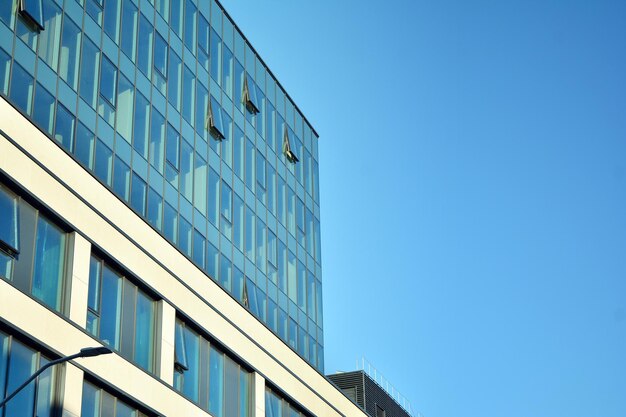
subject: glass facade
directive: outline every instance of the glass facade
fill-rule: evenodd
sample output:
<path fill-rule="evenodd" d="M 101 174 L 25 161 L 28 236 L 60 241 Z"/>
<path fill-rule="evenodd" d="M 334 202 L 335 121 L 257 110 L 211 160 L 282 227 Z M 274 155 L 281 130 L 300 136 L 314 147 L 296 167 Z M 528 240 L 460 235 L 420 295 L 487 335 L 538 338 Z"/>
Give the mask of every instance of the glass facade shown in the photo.
<path fill-rule="evenodd" d="M 15 106 L 198 266 L 317 369 L 323 370 L 323 330 L 317 135 L 218 3 L 192 0 L 42 0 L 43 31 L 37 31 L 19 11 L 18 0 L 0 1 L 0 94 Z M 29 291 L 57 309 L 61 300 L 49 281 L 41 282 L 35 277 L 44 270 L 62 266 L 63 234 L 43 219 L 32 236 L 45 236 L 32 250 L 47 251 L 52 262 L 33 267 Z M 0 257 L 0 268 L 16 268 L 3 251 Z"/>
<path fill-rule="evenodd" d="M 146 413 L 131 405 L 127 402 L 85 380 L 83 386 L 81 413 L 81 417 L 147 417 L 153 414 Z"/>
<path fill-rule="evenodd" d="M 5 398 L 14 391 L 38 369 L 51 360 L 46 356 L 0 329 L 0 398 Z M 0 417 L 53 417 L 58 407 L 56 388 L 57 384 L 57 367 L 51 367 L 44 371 L 37 380 L 26 387 L 6 404 L 0 411 Z"/>
<path fill-rule="evenodd" d="M 310 417 L 310 414 L 303 411 L 277 392 L 267 387 L 266 386 L 265 395 L 265 417 Z"/>
<path fill-rule="evenodd" d="M 90 263 L 87 322 L 87 330 L 110 347 L 116 350 L 124 357 L 130 360 L 148 372 L 154 371 L 156 311 L 156 302 L 136 285 L 112 267 L 96 256 L 92 256 Z"/>
<path fill-rule="evenodd" d="M 47 306 L 64 314 L 63 307 L 66 284 L 66 246 L 67 236 L 66 232 L 38 210 L 0 182 L 0 278 L 5 279 L 22 291 L 34 297 Z"/>
<path fill-rule="evenodd" d="M 175 357 L 174 388 L 186 397 L 216 417 L 248 417 L 253 415 L 252 406 L 251 373 L 229 356 L 223 353 L 221 348 L 204 337 L 187 325 L 181 320 L 177 318 L 175 333 Z"/>

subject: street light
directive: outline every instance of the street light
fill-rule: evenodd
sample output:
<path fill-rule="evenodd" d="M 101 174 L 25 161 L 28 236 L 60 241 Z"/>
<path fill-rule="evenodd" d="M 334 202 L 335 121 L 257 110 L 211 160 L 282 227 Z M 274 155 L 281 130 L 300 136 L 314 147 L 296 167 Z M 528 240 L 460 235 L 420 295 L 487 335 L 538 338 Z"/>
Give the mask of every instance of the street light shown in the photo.
<path fill-rule="evenodd" d="M 54 365 L 72 360 L 77 358 L 92 357 L 112 353 L 112 350 L 107 347 L 102 346 L 96 347 L 82 348 L 78 353 L 50 361 L 43 366 L 13 392 L 0 402 L 0 409 L 5 406 L 5 404 L 15 396 L 31 382 L 37 378 L 42 373 L 48 368 Z"/>

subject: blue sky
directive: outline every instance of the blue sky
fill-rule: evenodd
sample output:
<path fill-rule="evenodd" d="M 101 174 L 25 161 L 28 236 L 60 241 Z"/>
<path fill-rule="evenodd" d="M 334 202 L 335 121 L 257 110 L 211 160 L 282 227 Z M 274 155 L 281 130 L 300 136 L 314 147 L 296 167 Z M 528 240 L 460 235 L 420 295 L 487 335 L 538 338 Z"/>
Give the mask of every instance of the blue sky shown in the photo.
<path fill-rule="evenodd" d="M 321 136 L 320 143 L 326 371 L 352 370 L 358 357 L 365 356 L 427 417 L 486 416 L 581 416 L 624 417 L 626 407 L 626 1 L 513 1 L 413 0 L 367 1 L 223 0 L 223 4 Z"/>

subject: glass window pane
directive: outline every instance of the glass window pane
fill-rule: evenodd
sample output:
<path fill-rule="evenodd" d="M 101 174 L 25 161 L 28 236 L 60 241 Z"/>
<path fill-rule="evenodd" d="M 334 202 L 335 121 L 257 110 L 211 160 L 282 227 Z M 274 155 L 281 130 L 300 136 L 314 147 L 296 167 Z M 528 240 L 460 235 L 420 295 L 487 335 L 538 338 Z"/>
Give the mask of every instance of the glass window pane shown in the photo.
<path fill-rule="evenodd" d="M 186 0 L 185 9 L 185 29 L 184 27 L 185 44 L 190 51 L 195 55 L 196 35 L 196 30 L 197 8 L 191 0 Z"/>
<path fill-rule="evenodd" d="M 21 0 L 20 5 L 20 12 L 28 16 L 30 20 L 34 23 L 41 29 L 47 28 L 43 25 L 45 24 L 43 14 L 42 0 Z"/>
<path fill-rule="evenodd" d="M 7 25 L 10 29 L 14 29 L 14 26 L 16 13 L 17 1 L 4 1 L 0 3 L 0 20 Z"/>
<path fill-rule="evenodd" d="M 47 305 L 58 311 L 61 309 L 62 293 L 65 270 L 65 234 L 58 228 L 41 216 L 40 215 L 37 224 L 37 230 L 32 289 L 32 295 L 39 299 Z"/>
<path fill-rule="evenodd" d="M 182 32 L 183 8 L 184 0 L 171 0 L 170 25 L 174 32 L 180 37 L 182 37 Z"/>
<path fill-rule="evenodd" d="M 21 110 L 30 116 L 33 96 L 33 77 L 17 63 L 16 62 L 13 66 L 9 97 L 13 104 L 14 104 Z"/>
<path fill-rule="evenodd" d="M 142 156 L 146 159 L 148 158 L 148 153 L 150 113 L 150 103 L 142 94 L 138 92 L 135 97 L 134 122 L 133 148 Z"/>
<path fill-rule="evenodd" d="M 197 230 L 194 229 L 193 252 L 193 260 L 200 268 L 204 269 L 205 265 L 206 247 L 206 240 L 202 234 Z"/>
<path fill-rule="evenodd" d="M 198 336 L 186 326 L 184 330 L 185 345 L 187 354 L 187 358 L 189 369 L 184 374 L 184 381 L 183 394 L 188 398 L 196 402 L 199 400 L 199 386 L 200 364 L 200 340 Z"/>
<path fill-rule="evenodd" d="M 96 154 L 95 167 L 94 171 L 96 175 L 104 182 L 108 185 L 112 184 L 111 183 L 112 165 L 112 152 L 99 138 L 96 143 Z"/>
<path fill-rule="evenodd" d="M 222 417 L 224 408 L 224 355 L 213 347 L 210 348 L 209 367 L 209 412 L 216 417 Z"/>
<path fill-rule="evenodd" d="M 11 59 L 10 55 L 0 48 L 0 94 L 8 94 L 9 78 L 10 71 Z M 0 10 L 2 7 L 0 5 Z"/>
<path fill-rule="evenodd" d="M 210 31 L 210 43 L 211 47 L 210 51 L 211 71 L 211 76 L 217 84 L 221 84 L 221 50 L 222 44 L 221 39 L 212 28 Z"/>
<path fill-rule="evenodd" d="M 100 317 L 100 327 L 98 337 L 107 345 L 115 349 L 119 350 L 120 346 L 120 334 L 121 302 L 122 280 L 113 270 L 105 266 L 102 269 L 102 281 Z"/>
<path fill-rule="evenodd" d="M 227 47 L 223 47 L 223 68 L 222 75 L 223 79 L 222 84 L 224 91 L 229 97 L 232 97 L 233 89 L 233 54 Z"/>
<path fill-rule="evenodd" d="M 84 381 L 83 388 L 82 400 L 81 409 L 81 417 L 100 417 L 100 390 L 88 383 Z"/>
<path fill-rule="evenodd" d="M 7 392 L 12 392 L 17 388 L 37 370 L 37 354 L 31 349 L 14 339 L 12 339 L 10 353 L 9 365 L 8 369 Z M 19 393 L 5 405 L 5 417 L 13 417 L 30 416 L 34 414 L 35 391 L 35 384 L 29 384 Z"/>
<path fill-rule="evenodd" d="M 116 89 L 117 73 L 117 69 L 107 58 L 103 58 L 102 62 L 100 78 L 100 93 L 101 97 L 105 98 L 113 107 L 116 103 Z"/>
<path fill-rule="evenodd" d="M 136 324 L 135 337 L 135 361 L 139 366 L 148 371 L 152 371 L 153 367 L 154 343 L 154 326 L 155 308 L 153 300 L 140 291 L 138 291 L 137 296 Z"/>
<path fill-rule="evenodd" d="M 117 44 L 119 40 L 119 31 L 121 16 L 121 4 L 122 0 L 106 0 L 104 3 L 104 30 L 107 35 Z"/>
<path fill-rule="evenodd" d="M 181 60 L 172 49 L 170 49 L 169 64 L 169 71 L 167 75 L 168 89 L 168 101 L 178 110 L 180 110 L 181 96 L 180 91 L 181 93 L 182 66 L 182 62 Z"/>
<path fill-rule="evenodd" d="M 241 198 L 235 193 L 233 198 L 234 206 L 232 222 L 233 234 L 232 241 L 235 246 L 242 252 L 244 251 L 244 204 Z"/>
<path fill-rule="evenodd" d="M 125 163 L 117 156 L 115 158 L 114 175 L 113 188 L 116 194 L 128 202 L 130 199 L 130 167 Z"/>
<path fill-rule="evenodd" d="M 159 71 L 163 76 L 167 76 L 167 53 L 168 51 L 167 44 L 163 38 L 157 33 L 156 40 L 154 50 L 154 65 L 155 69 Z"/>
<path fill-rule="evenodd" d="M 33 119 L 38 126 L 45 130 L 48 134 L 52 134 L 53 130 L 54 116 L 54 111 L 55 99 L 44 87 L 37 83 L 35 95 L 35 100 L 33 114 Z"/>
<path fill-rule="evenodd" d="M 132 2 L 124 1 L 123 4 L 123 9 L 121 38 L 121 49 L 133 62 L 135 61 L 137 32 L 138 32 L 138 11 L 136 6 Z M 142 54 L 146 53 L 143 49 L 147 46 L 141 43 L 142 49 Z"/>
<path fill-rule="evenodd" d="M 38 54 L 55 72 L 57 69 L 60 46 L 61 30 L 62 12 L 60 8 L 55 4 L 53 0 L 44 0 L 44 25 L 45 29 L 39 33 L 39 49 Z"/>
<path fill-rule="evenodd" d="M 158 193 L 151 187 L 149 187 L 148 192 L 148 196 L 147 219 L 157 230 L 161 230 L 162 226 L 162 214 L 163 200 L 162 196 Z"/>
<path fill-rule="evenodd" d="M 56 408 L 55 406 L 54 395 L 56 384 L 56 368 L 52 367 L 47 369 L 38 377 L 37 386 L 36 415 L 38 417 L 51 417 L 55 414 Z M 40 362 L 39 367 L 43 366 L 50 361 L 40 355 Z"/>
<path fill-rule="evenodd" d="M 76 133 L 76 138 L 75 155 L 84 165 L 90 169 L 93 169 L 94 146 L 95 138 L 93 133 L 89 129 L 79 122 L 77 126 Z"/>
<path fill-rule="evenodd" d="M 193 188 L 193 157 L 194 153 L 193 149 L 186 141 L 182 141 L 181 151 L 180 184 L 180 192 L 188 201 L 192 202 Z"/>
<path fill-rule="evenodd" d="M 169 0 L 154 0 L 155 9 L 156 9 L 165 20 L 167 22 L 169 18 Z"/>
<path fill-rule="evenodd" d="M 145 215 L 146 205 L 146 184 L 137 174 L 133 173 L 132 177 L 131 192 L 131 207 L 143 216 Z"/>
<path fill-rule="evenodd" d="M 99 71 L 100 51 L 86 36 L 82 46 L 81 62 L 80 95 L 91 107 L 96 108 L 97 90 L 97 85 L 96 80 L 99 80 Z"/>
<path fill-rule="evenodd" d="M 133 116 L 134 86 L 127 78 L 120 74 L 117 95 L 116 129 L 123 139 L 130 143 L 133 130 Z"/>
<path fill-rule="evenodd" d="M 63 80 L 75 90 L 78 89 L 79 54 L 81 43 L 81 32 L 77 25 L 65 15 L 64 19 L 61 49 L 59 65 L 59 74 Z"/>
<path fill-rule="evenodd" d="M 230 260 L 221 253 L 220 260 L 219 282 L 223 288 L 230 292 L 232 283 L 231 278 L 232 280 L 232 264 Z"/>
<path fill-rule="evenodd" d="M 245 183 L 251 190 L 255 190 L 255 160 L 256 154 L 254 145 L 251 140 L 246 140 L 245 159 Z"/>
<path fill-rule="evenodd" d="M 149 79 L 151 78 L 152 58 L 152 53 L 154 34 L 154 29 L 148 20 L 140 13 L 139 32 L 139 36 L 138 43 L 141 47 L 141 53 L 137 55 L 138 67 Z"/>
<path fill-rule="evenodd" d="M 194 198 L 193 200 L 195 208 L 201 213 L 206 216 L 207 214 L 207 161 L 203 158 L 196 151 L 194 161 Z"/>
<path fill-rule="evenodd" d="M 18 200 L 16 196 L 0 185 L 0 239 L 3 248 L 7 249 L 9 248 L 15 252 L 19 251 L 19 246 L 18 241 L 19 237 L 18 232 Z"/>
<path fill-rule="evenodd" d="M 239 366 L 234 361 L 227 357 L 226 356 L 224 363 L 224 377 L 225 375 L 224 390 L 225 397 L 224 404 L 224 412 L 225 416 L 237 416 L 238 412 L 238 406 L 239 370 Z"/>
<path fill-rule="evenodd" d="M 75 117 L 66 109 L 62 105 L 58 105 L 57 107 L 54 139 L 62 145 L 66 150 L 71 151 L 73 150 Z"/>
<path fill-rule="evenodd" d="M 177 243 L 177 228 L 178 222 L 177 213 L 174 207 L 166 203 L 164 207 L 164 217 L 163 232 L 166 238 L 173 243 Z"/>
<path fill-rule="evenodd" d="M 193 127 L 194 123 L 194 115 L 195 93 L 195 78 L 194 73 L 185 66 L 184 67 L 183 91 L 182 102 L 183 100 L 182 106 L 183 108 L 182 111 L 183 116 Z"/>
<path fill-rule="evenodd" d="M 256 217 L 251 209 L 246 205 L 245 231 L 245 253 L 248 258 L 254 262 L 255 260 L 255 243 L 256 245 L 255 236 L 255 221 Z"/>
<path fill-rule="evenodd" d="M 159 173 L 163 174 L 164 155 L 165 135 L 166 132 L 165 119 L 153 106 L 152 110 L 151 127 L 149 156 L 150 164 L 157 169 Z"/>

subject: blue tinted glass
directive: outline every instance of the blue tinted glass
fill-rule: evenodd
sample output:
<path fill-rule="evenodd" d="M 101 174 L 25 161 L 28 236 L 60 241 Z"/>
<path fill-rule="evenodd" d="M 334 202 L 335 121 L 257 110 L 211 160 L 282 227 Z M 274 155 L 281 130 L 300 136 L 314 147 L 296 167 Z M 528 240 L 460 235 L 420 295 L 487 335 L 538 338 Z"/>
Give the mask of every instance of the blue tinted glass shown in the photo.
<path fill-rule="evenodd" d="M 250 406 L 249 395 L 250 377 L 248 373 L 240 369 L 239 376 L 240 381 L 239 386 L 239 417 L 247 417 L 251 414 L 250 411 Z"/>
<path fill-rule="evenodd" d="M 54 117 L 53 119 L 55 101 L 54 97 L 42 86 L 38 82 L 37 84 L 34 105 L 33 116 L 33 120 L 38 124 L 40 128 L 44 129 L 48 134 L 52 134 L 53 129 Z"/>
<path fill-rule="evenodd" d="M 204 268 L 205 266 L 205 251 L 206 251 L 205 247 L 206 241 L 202 234 L 198 231 L 194 229 L 193 252 L 193 260 L 199 267 Z"/>
<path fill-rule="evenodd" d="M 152 60 L 152 50 L 154 35 L 154 31 L 152 26 L 144 16 L 140 14 L 139 35 L 138 43 L 141 48 L 141 53 L 138 54 L 137 61 L 138 68 L 149 78 L 151 76 Z"/>
<path fill-rule="evenodd" d="M 86 127 L 81 123 L 79 122 L 77 126 L 76 133 L 76 139 L 75 154 L 78 159 L 86 166 L 91 169 L 93 168 L 94 139 L 94 134 Z"/>
<path fill-rule="evenodd" d="M 168 82 L 168 99 L 169 103 L 173 105 L 177 110 L 180 110 L 180 105 L 182 70 L 182 62 L 180 58 L 170 49 L 169 63 Z"/>
<path fill-rule="evenodd" d="M 13 1 L 2 1 L 0 4 L 0 20 L 7 25 L 10 29 L 14 29 L 14 25 L 15 15 L 14 10 L 15 2 Z"/>
<path fill-rule="evenodd" d="M 212 28 L 210 31 L 210 44 L 211 48 L 210 50 L 211 72 L 211 76 L 216 83 L 221 85 L 221 50 L 222 44 L 221 39 Z"/>
<path fill-rule="evenodd" d="M 82 400 L 80 417 L 100 417 L 100 391 L 90 384 L 85 382 L 83 386 Z"/>
<path fill-rule="evenodd" d="M 232 265 L 230 260 L 222 254 L 220 257 L 220 270 L 218 275 L 220 284 L 226 289 L 230 292 L 232 283 L 231 281 L 232 277 L 231 278 L 232 272 Z"/>
<path fill-rule="evenodd" d="M 199 400 L 199 377 L 200 371 L 199 367 L 201 362 L 200 359 L 200 341 L 198 336 L 188 328 L 186 326 L 183 331 L 185 340 L 186 353 L 188 365 L 188 369 L 184 375 L 184 381 L 183 394 L 188 398 L 196 402 Z"/>
<path fill-rule="evenodd" d="M 194 152 L 192 147 L 185 141 L 183 141 L 181 151 L 180 182 L 180 192 L 188 201 L 192 201 L 193 189 L 193 158 Z"/>
<path fill-rule="evenodd" d="M 116 43 L 118 43 L 119 30 L 121 13 L 121 4 L 122 0 L 106 0 L 104 3 L 104 29 L 106 34 Z"/>
<path fill-rule="evenodd" d="M 153 107 L 151 122 L 151 124 L 149 154 L 149 160 L 152 166 L 156 168 L 161 173 L 163 173 L 164 156 L 165 134 L 166 127 L 165 126 L 165 118 L 157 111 Z"/>
<path fill-rule="evenodd" d="M 38 38 L 39 45 L 38 54 L 55 72 L 58 64 L 60 41 L 61 21 L 62 13 L 61 9 L 55 4 L 53 0 L 44 0 L 44 7 L 43 14 L 45 19 L 44 23 L 45 29 L 39 33 Z"/>
<path fill-rule="evenodd" d="M 96 82 L 99 78 L 99 72 L 100 50 L 85 36 L 82 48 L 81 60 L 80 95 L 91 107 L 95 108 L 97 96 L 97 84 Z"/>
<path fill-rule="evenodd" d="M 21 10 L 20 8 L 21 13 L 26 15 L 38 26 L 42 29 L 44 29 L 44 20 L 43 13 L 42 0 L 21 0 L 20 4 Z"/>
<path fill-rule="evenodd" d="M 102 283 L 100 316 L 101 320 L 98 337 L 106 344 L 115 349 L 119 349 L 120 336 L 120 329 L 119 324 L 121 317 L 121 299 L 122 279 L 105 265 L 102 269 Z"/>
<path fill-rule="evenodd" d="M 131 207 L 135 209 L 139 214 L 145 215 L 146 203 L 146 184 L 137 174 L 133 173 L 132 177 L 131 196 Z"/>
<path fill-rule="evenodd" d="M 182 113 L 184 118 L 193 126 L 194 122 L 194 116 L 195 94 L 195 77 L 192 71 L 191 71 L 184 65 L 183 89 L 182 102 Z"/>
<path fill-rule="evenodd" d="M 141 94 L 137 92 L 135 99 L 134 126 L 133 146 L 136 151 L 146 159 L 148 156 L 148 146 L 150 105 L 148 100 Z"/>
<path fill-rule="evenodd" d="M 148 199 L 147 218 L 150 223 L 160 231 L 162 227 L 162 214 L 163 200 L 161 196 L 151 187 L 149 187 L 148 194 Z"/>
<path fill-rule="evenodd" d="M 99 138 L 96 143 L 96 154 L 95 167 L 94 171 L 96 175 L 104 182 L 108 185 L 112 184 L 111 183 L 112 165 L 112 152 Z"/>
<path fill-rule="evenodd" d="M 89 288 L 88 293 L 88 308 L 89 308 L 97 312 L 99 311 L 100 293 L 101 264 L 98 260 L 91 256 L 90 261 Z"/>
<path fill-rule="evenodd" d="M 119 158 L 116 155 L 115 160 L 114 175 L 113 188 L 116 194 L 122 198 L 126 201 L 129 201 L 130 195 L 130 167 Z"/>
<path fill-rule="evenodd" d="M 48 368 L 38 377 L 37 386 L 36 415 L 38 417 L 52 417 L 56 411 L 54 402 L 55 382 L 56 377 L 55 368 Z M 40 368 L 50 362 L 43 357 L 40 357 Z"/>
<path fill-rule="evenodd" d="M 191 0 L 186 0 L 185 9 L 185 26 L 184 30 L 185 44 L 190 51 L 195 54 L 196 34 L 196 26 L 197 8 Z"/>
<path fill-rule="evenodd" d="M 183 8 L 184 0 L 171 0 L 171 8 L 170 23 L 171 27 L 180 38 L 182 34 L 181 32 L 182 28 L 183 12 Z"/>
<path fill-rule="evenodd" d="M 100 95 L 104 98 L 115 107 L 116 99 L 116 92 L 117 70 L 113 64 L 105 57 L 102 62 L 100 81 Z"/>
<path fill-rule="evenodd" d="M 135 60 L 135 55 L 136 43 L 138 28 L 138 19 L 137 21 L 138 11 L 132 2 L 124 1 L 123 6 L 121 41 L 121 47 L 123 52 L 134 62 Z M 144 49 L 148 45 L 141 44 L 143 54 L 145 53 Z"/>
<path fill-rule="evenodd" d="M 169 204 L 166 203 L 164 207 L 164 213 L 163 232 L 166 238 L 172 242 L 177 244 L 177 227 L 178 223 L 177 214 L 176 210 Z"/>
<path fill-rule="evenodd" d="M 5 51 L 0 48 L 0 94 L 8 94 L 9 78 L 10 70 L 11 58 Z M 1 8 L 4 6 L 0 6 L 0 10 Z"/>
<path fill-rule="evenodd" d="M 31 375 L 37 368 L 37 355 L 38 354 L 13 338 L 11 345 L 10 360 L 8 370 L 7 392 L 12 392 L 31 376 Z M 34 412 L 35 392 L 35 384 L 30 384 L 5 405 L 5 417 L 15 417 L 32 416 Z"/>
<path fill-rule="evenodd" d="M 216 417 L 222 417 L 224 406 L 223 402 L 224 396 L 224 358 L 223 354 L 211 346 L 210 350 L 209 363 L 209 412 Z"/>
<path fill-rule="evenodd" d="M 154 49 L 154 66 L 163 76 L 167 76 L 167 44 L 163 38 L 157 33 Z"/>
<path fill-rule="evenodd" d="M 192 252 L 192 225 L 181 216 L 179 218 L 179 236 L 178 240 L 180 249 L 188 256 L 191 256 Z"/>
<path fill-rule="evenodd" d="M 8 353 L 9 345 L 9 336 L 0 331 L 0 395 L 4 396 L 5 392 L 6 372 L 7 373 L 9 352 Z"/>
<path fill-rule="evenodd" d="M 75 24 L 65 15 L 64 19 L 60 59 L 59 64 L 59 74 L 75 91 L 78 86 L 79 54 L 81 42 L 81 32 L 77 25 Z"/>
<path fill-rule="evenodd" d="M 73 115 L 61 105 L 57 105 L 56 120 L 54 138 L 58 142 L 67 150 L 71 152 L 73 150 L 74 134 L 74 129 L 75 119 Z"/>
<path fill-rule="evenodd" d="M 18 239 L 18 206 L 17 199 L 13 194 L 6 191 L 0 185 L 0 241 L 15 250 L 19 250 Z"/>
<path fill-rule="evenodd" d="M 139 290 L 137 296 L 136 318 L 135 339 L 135 361 L 139 366 L 148 371 L 151 371 L 153 366 L 154 329 L 154 302 Z"/>
<path fill-rule="evenodd" d="M 33 92 L 33 77 L 18 64 L 14 64 L 12 73 L 9 97 L 13 104 L 14 104 L 24 112 L 30 115 Z"/>
<path fill-rule="evenodd" d="M 208 242 L 207 257 L 207 266 L 206 270 L 210 277 L 216 280 L 218 276 L 219 256 L 219 252 L 217 248 L 212 244 Z"/>
<path fill-rule="evenodd" d="M 166 159 L 175 169 L 179 169 L 179 160 L 180 140 L 180 136 L 176 130 L 168 123 L 168 130 L 166 152 Z"/>
<path fill-rule="evenodd" d="M 198 45 L 200 49 L 208 54 L 209 52 L 209 25 L 205 18 L 201 14 L 199 18 L 198 29 Z"/>
<path fill-rule="evenodd" d="M 47 305 L 59 311 L 61 307 L 63 280 L 65 273 L 65 234 L 59 229 L 41 216 L 40 215 L 37 224 L 36 244 L 33 277 L 32 288 L 32 295 L 44 302 Z"/>

